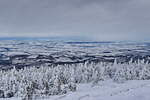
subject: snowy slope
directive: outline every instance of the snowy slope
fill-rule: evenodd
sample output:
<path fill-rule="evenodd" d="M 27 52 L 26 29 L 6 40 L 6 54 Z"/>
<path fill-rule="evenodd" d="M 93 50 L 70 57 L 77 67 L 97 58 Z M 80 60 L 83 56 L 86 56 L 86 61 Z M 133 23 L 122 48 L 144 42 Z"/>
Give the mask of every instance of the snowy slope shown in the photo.
<path fill-rule="evenodd" d="M 109 81 L 105 81 L 98 83 L 100 84 L 93 85 L 92 83 L 88 84 L 79 84 L 78 87 L 77 91 L 75 92 L 68 93 L 64 95 L 55 96 L 47 97 L 49 98 L 39 99 L 36 100 L 150 100 L 150 80 L 138 80 L 128 81 L 124 83 L 116 83 L 111 80 L 107 80 Z M 0 99 L 1 100 L 22 100 L 18 98 L 11 98 L 9 99 Z"/>
<path fill-rule="evenodd" d="M 65 95 L 59 96 L 53 96 L 47 99 L 43 99 L 46 100 L 150 100 L 150 80 L 142 81 L 144 80 L 136 80 L 130 81 L 123 83 L 120 84 L 112 82 L 110 79 L 109 81 L 101 82 L 98 84 L 94 86 L 91 84 L 80 84 L 77 91 L 73 93 L 69 93 Z"/>

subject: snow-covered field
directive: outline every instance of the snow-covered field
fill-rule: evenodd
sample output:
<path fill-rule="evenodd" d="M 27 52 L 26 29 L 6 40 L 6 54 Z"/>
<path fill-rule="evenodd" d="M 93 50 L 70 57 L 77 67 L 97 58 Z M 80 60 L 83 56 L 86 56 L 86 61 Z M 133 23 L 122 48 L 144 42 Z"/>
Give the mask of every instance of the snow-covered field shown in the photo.
<path fill-rule="evenodd" d="M 116 83 L 111 80 L 106 80 L 108 81 L 102 81 L 97 84 L 92 85 L 94 84 L 91 83 L 87 84 L 80 84 L 76 87 L 78 88 L 76 92 L 72 92 L 62 95 L 55 96 L 51 96 L 46 98 L 40 99 L 36 99 L 39 100 L 150 100 L 150 80 L 133 80 L 127 81 L 124 83 L 118 84 L 120 83 Z M 11 98 L 9 99 L 0 99 L 1 100 L 22 100 L 19 98 Z"/>
<path fill-rule="evenodd" d="M 68 42 L 68 40 L 61 41 L 43 40 L 0 40 L 0 69 L 9 69 L 14 67 L 12 66 L 16 66 L 18 69 L 28 66 L 28 67 L 33 66 L 40 66 L 46 64 L 50 65 L 55 64 L 53 65 L 60 64 L 68 64 L 83 63 L 86 61 L 99 62 L 103 61 L 104 62 L 113 62 L 115 58 L 117 58 L 119 63 L 120 62 L 128 62 L 131 58 L 135 61 L 139 60 L 137 59 L 142 59 L 149 60 L 150 63 L 150 47 L 149 43 L 144 43 L 146 42 L 141 43 L 133 42 L 134 43 L 122 42 L 89 42 Z"/>

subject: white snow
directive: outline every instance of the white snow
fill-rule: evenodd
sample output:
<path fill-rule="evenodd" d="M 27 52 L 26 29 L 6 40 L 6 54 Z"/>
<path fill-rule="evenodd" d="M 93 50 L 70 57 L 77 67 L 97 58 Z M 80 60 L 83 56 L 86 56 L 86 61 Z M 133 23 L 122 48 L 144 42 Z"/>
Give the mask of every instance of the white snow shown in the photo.
<path fill-rule="evenodd" d="M 36 99 L 39 100 L 150 100 L 150 80 L 135 80 L 127 81 L 124 83 L 116 83 L 111 80 L 106 80 L 108 81 L 102 81 L 97 84 L 93 85 L 92 83 L 86 84 L 79 84 L 76 92 L 71 92 L 63 95 L 51 96 L 46 98 L 40 99 Z M 8 99 L 0 99 L 1 100 L 22 100 L 18 98 L 10 98 Z"/>
<path fill-rule="evenodd" d="M 57 96 L 53 96 L 47 99 L 43 99 L 46 100 L 150 100 L 150 80 L 138 80 L 128 81 L 124 83 L 116 83 L 110 80 L 102 82 L 94 86 L 91 84 L 82 84 L 78 85 L 78 88 L 76 92 L 69 93 L 64 95 Z M 42 98 L 41 100 L 43 100 Z"/>

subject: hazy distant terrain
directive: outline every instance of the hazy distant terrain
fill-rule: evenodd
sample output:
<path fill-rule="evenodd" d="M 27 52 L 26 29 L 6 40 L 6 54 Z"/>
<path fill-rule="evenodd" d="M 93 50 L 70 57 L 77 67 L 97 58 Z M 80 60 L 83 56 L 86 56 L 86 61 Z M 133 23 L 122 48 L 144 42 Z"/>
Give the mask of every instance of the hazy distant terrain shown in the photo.
<path fill-rule="evenodd" d="M 73 64 L 80 63 L 84 63 L 87 61 L 98 63 L 99 62 L 114 62 L 114 59 L 118 59 L 116 60 L 121 63 L 127 62 L 132 58 L 133 60 L 144 59 L 150 61 L 150 43 L 146 42 L 141 43 L 131 42 L 119 42 L 107 41 L 97 42 L 85 41 L 63 40 L 58 40 L 60 41 L 53 39 L 52 40 L 46 39 L 17 39 L 13 38 L 15 39 L 1 39 L 0 42 L 0 69 L 8 69 L 14 67 L 12 66 L 16 66 L 16 68 L 20 68 L 32 66 L 39 66 L 45 64 L 52 65 Z"/>

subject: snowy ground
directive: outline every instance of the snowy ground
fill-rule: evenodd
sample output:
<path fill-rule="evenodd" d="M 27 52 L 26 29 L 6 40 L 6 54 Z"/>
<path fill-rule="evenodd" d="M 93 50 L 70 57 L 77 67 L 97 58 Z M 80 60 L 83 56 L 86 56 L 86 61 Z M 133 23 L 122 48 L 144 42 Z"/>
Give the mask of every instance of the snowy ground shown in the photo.
<path fill-rule="evenodd" d="M 95 85 L 91 84 L 82 84 L 78 85 L 78 88 L 76 92 L 69 93 L 64 95 L 54 96 L 52 96 L 48 98 L 42 99 L 38 99 L 41 100 L 150 100 L 150 80 L 138 80 L 128 81 L 124 83 L 115 83 L 110 80 L 102 82 L 99 82 L 101 83 Z M 11 99 L 0 99 L 1 100 L 19 100 L 21 99 L 13 98 Z"/>

